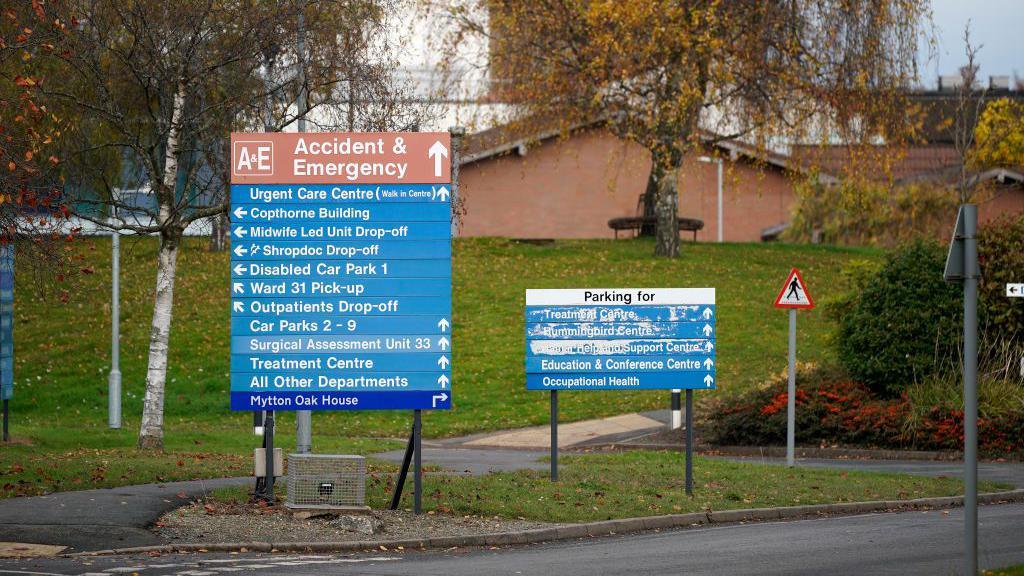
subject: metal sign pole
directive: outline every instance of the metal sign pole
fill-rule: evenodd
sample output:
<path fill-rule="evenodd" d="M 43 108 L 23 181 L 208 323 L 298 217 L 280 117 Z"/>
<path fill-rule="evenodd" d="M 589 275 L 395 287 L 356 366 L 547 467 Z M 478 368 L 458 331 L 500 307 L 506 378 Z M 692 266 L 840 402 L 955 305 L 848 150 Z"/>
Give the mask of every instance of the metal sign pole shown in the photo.
<path fill-rule="evenodd" d="M 264 498 L 271 506 L 274 502 L 274 478 L 275 474 L 274 465 L 274 411 L 268 410 L 266 413 L 264 425 L 265 455 L 265 469 Z"/>
<path fill-rule="evenodd" d="M 686 389 L 686 400 L 685 462 L 685 489 L 687 495 L 692 495 L 693 491 L 693 393 L 693 389 Z"/>
<path fill-rule="evenodd" d="M 788 374 L 787 425 L 787 449 L 786 454 L 787 466 L 792 467 L 795 463 L 795 412 L 796 378 L 796 309 L 789 309 L 789 339 Z"/>
<path fill-rule="evenodd" d="M 977 541 L 977 425 L 978 411 L 977 388 L 977 368 L 978 346 L 977 320 L 978 284 L 979 276 L 976 233 L 977 229 L 977 205 L 964 205 L 964 236 L 963 240 L 964 258 L 964 346 L 963 350 L 964 406 L 964 418 L 965 538 L 966 554 L 965 574 L 978 574 Z"/>
<path fill-rule="evenodd" d="M 111 368 L 108 379 L 108 426 L 112 429 L 120 429 L 122 424 L 122 414 L 121 397 L 122 377 L 120 369 L 119 356 L 119 276 L 120 233 L 117 229 L 112 234 L 112 290 L 111 313 L 112 330 L 111 335 Z"/>
<path fill-rule="evenodd" d="M 307 98 L 306 91 L 306 57 L 305 42 L 304 1 L 299 1 L 297 7 L 297 29 L 296 48 L 300 78 L 300 85 L 297 100 L 297 114 L 298 118 L 297 129 L 300 133 L 306 131 Z M 310 410 L 297 410 L 296 415 L 296 452 L 302 454 L 311 452 L 312 446 L 312 426 Z"/>
<path fill-rule="evenodd" d="M 3 421 L 2 424 L 2 438 L 3 442 L 9 442 L 9 402 L 6 398 L 2 402 Z"/>
<path fill-rule="evenodd" d="M 422 511 L 422 450 L 421 441 L 422 431 L 421 410 L 417 408 L 414 412 L 414 513 L 418 516 Z"/>
<path fill-rule="evenodd" d="M 550 395 L 550 425 L 551 429 L 550 436 L 550 478 L 553 483 L 558 480 L 558 430 L 557 426 L 558 422 L 558 403 L 557 390 L 551 390 Z"/>
<path fill-rule="evenodd" d="M 671 411 L 670 430 L 675 430 L 682 427 L 681 406 L 681 390 L 677 389 L 673 389 L 671 392 Z"/>

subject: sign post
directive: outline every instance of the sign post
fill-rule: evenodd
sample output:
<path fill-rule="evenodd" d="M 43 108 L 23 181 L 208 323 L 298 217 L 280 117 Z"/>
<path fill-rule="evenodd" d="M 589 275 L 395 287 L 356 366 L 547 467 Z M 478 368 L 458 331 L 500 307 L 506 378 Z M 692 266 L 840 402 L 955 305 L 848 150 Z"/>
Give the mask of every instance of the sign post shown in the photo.
<path fill-rule="evenodd" d="M 257 133 L 232 135 L 231 363 L 230 398 L 232 410 L 266 411 L 265 435 L 272 432 L 273 411 L 414 409 L 416 484 L 420 487 L 420 410 L 450 409 L 452 399 L 450 165 L 448 161 L 449 133 Z M 268 485 L 273 488 L 272 447 L 268 438 Z"/>
<path fill-rule="evenodd" d="M 959 210 L 944 272 L 944 279 L 948 282 L 962 282 L 964 319 L 963 338 L 964 433 L 964 471 L 965 493 L 964 501 L 965 521 L 965 574 L 978 574 L 977 543 L 977 431 L 978 408 L 977 389 L 977 371 L 978 349 L 977 318 L 978 286 L 980 274 L 977 250 L 977 205 L 963 204 Z"/>
<path fill-rule="evenodd" d="M 795 466 L 795 413 L 796 383 L 796 312 L 800 309 L 814 309 L 814 304 L 799 270 L 793 267 L 774 303 L 775 307 L 789 310 L 788 357 L 787 421 L 787 449 L 786 454 L 787 466 Z"/>
<path fill-rule="evenodd" d="M 627 288 L 623 289 L 556 289 L 526 290 L 526 389 L 550 391 L 551 403 L 551 480 L 557 480 L 557 399 L 559 390 L 662 390 L 683 389 L 687 391 L 686 479 L 687 493 L 692 492 L 692 389 L 716 389 L 715 352 L 715 290 L 711 288 L 662 288 L 646 289 Z"/>
<path fill-rule="evenodd" d="M 13 316 L 14 294 L 14 248 L 10 245 L 0 246 L 0 399 L 2 399 L 2 438 L 4 442 L 9 441 L 9 402 L 13 395 L 13 366 Z"/>

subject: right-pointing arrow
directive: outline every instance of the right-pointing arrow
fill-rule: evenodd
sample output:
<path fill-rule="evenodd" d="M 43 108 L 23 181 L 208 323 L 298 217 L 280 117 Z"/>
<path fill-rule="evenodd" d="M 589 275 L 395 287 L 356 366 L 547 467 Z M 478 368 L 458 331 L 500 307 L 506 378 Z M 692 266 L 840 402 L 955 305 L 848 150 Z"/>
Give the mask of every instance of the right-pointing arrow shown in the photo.
<path fill-rule="evenodd" d="M 448 400 L 449 396 L 444 392 L 440 394 L 432 396 L 432 407 L 436 408 L 438 399 L 439 401 L 444 402 Z"/>

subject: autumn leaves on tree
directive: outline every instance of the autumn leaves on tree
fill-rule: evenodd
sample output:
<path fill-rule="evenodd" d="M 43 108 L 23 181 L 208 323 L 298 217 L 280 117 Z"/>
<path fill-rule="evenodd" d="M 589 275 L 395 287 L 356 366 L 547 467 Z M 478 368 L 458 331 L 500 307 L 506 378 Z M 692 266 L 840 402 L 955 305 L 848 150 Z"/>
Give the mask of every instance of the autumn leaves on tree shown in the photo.
<path fill-rule="evenodd" d="M 640 0 L 539 0 L 528 2 L 481 0 L 435 3 L 456 42 L 477 35 L 490 47 L 489 72 L 496 97 L 513 102 L 517 122 L 556 125 L 564 131 L 600 119 L 619 137 L 639 143 L 650 152 L 651 168 L 645 201 L 647 211 L 657 217 L 655 254 L 672 257 L 678 254 L 677 203 L 682 156 L 695 148 L 733 139 L 766 151 L 783 139 L 821 141 L 837 138 L 853 143 L 882 138 L 892 142 L 902 136 L 900 94 L 916 77 L 915 52 L 928 4 L 923 0 L 798 0 L 787 2 Z"/>

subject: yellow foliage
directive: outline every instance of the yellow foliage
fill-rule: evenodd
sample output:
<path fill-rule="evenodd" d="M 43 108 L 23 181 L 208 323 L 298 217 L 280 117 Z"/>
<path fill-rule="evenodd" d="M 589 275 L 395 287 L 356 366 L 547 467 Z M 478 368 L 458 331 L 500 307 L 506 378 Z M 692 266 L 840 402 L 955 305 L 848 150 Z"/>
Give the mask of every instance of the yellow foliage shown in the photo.
<path fill-rule="evenodd" d="M 1024 102 L 1001 98 L 988 104 L 980 116 L 975 131 L 975 147 L 970 156 L 969 161 L 975 168 L 982 169 L 996 167 L 1007 167 L 1024 166 Z"/>

